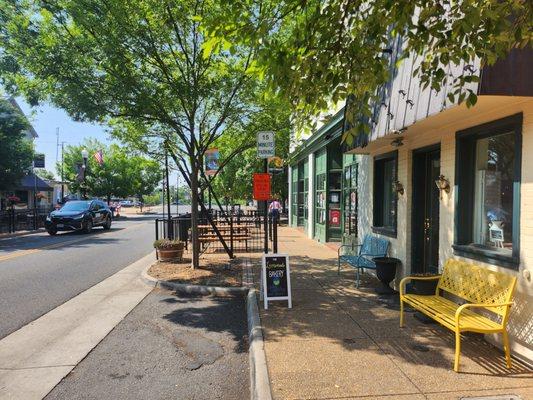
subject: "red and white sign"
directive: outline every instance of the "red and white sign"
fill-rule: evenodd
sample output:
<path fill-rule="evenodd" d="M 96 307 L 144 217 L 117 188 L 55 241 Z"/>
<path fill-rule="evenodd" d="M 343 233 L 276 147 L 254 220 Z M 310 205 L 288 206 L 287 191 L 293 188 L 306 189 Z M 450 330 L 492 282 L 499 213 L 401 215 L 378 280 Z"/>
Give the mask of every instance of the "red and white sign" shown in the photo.
<path fill-rule="evenodd" d="M 340 226 L 341 215 L 340 210 L 330 210 L 329 220 L 330 226 Z"/>
<path fill-rule="evenodd" d="M 264 201 L 271 199 L 271 178 L 270 174 L 266 173 L 253 173 L 253 197 L 255 200 Z"/>

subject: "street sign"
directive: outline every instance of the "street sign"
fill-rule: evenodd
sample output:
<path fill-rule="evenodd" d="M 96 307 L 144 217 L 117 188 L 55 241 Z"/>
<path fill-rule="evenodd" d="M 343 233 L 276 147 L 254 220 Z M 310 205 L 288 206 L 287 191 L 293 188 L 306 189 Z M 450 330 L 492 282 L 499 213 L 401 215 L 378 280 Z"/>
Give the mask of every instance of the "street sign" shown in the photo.
<path fill-rule="evenodd" d="M 205 151 L 205 156 L 204 154 L 205 162 L 205 172 L 207 176 L 211 176 L 215 175 L 219 168 L 219 162 L 220 154 L 218 149 L 214 148 L 213 149 L 209 149 Z"/>
<path fill-rule="evenodd" d="M 271 195 L 271 178 L 270 174 L 266 173 L 253 173 L 253 199 L 262 201 L 260 200 L 266 201 L 270 199 Z"/>
<path fill-rule="evenodd" d="M 264 254 L 262 257 L 262 291 L 264 303 L 264 308 L 268 310 L 268 301 L 284 300 L 288 300 L 288 308 L 292 308 L 289 257 L 285 254 Z"/>
<path fill-rule="evenodd" d="M 45 168 L 45 154 L 40 153 L 36 153 L 34 156 L 33 165 L 34 168 Z"/>
<path fill-rule="evenodd" d="M 257 133 L 257 154 L 259 158 L 269 158 L 275 156 L 275 133 L 271 131 L 263 131 Z"/>

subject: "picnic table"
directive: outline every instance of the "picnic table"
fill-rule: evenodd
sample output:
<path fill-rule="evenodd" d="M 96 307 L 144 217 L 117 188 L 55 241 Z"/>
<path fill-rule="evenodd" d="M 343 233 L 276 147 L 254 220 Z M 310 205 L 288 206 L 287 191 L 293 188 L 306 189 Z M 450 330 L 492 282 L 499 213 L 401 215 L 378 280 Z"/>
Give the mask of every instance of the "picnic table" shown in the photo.
<path fill-rule="evenodd" d="M 249 233 L 249 227 L 240 225 L 232 226 L 227 225 L 225 226 L 216 226 L 223 239 L 227 242 L 231 240 L 240 242 L 241 241 L 245 241 L 246 250 L 248 250 L 248 240 L 252 239 L 252 237 Z M 207 243 L 216 242 L 220 239 L 211 225 L 199 225 L 199 241 L 202 243 Z"/>

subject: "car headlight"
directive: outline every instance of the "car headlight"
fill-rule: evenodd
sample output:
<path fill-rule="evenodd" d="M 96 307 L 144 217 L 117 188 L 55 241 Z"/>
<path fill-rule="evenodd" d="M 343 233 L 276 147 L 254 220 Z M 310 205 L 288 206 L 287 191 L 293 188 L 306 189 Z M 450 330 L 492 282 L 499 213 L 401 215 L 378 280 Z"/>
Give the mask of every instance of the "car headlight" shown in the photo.
<path fill-rule="evenodd" d="M 81 215 L 77 215 L 72 218 L 76 220 L 81 220 L 84 216 L 84 214 L 79 214 Z"/>

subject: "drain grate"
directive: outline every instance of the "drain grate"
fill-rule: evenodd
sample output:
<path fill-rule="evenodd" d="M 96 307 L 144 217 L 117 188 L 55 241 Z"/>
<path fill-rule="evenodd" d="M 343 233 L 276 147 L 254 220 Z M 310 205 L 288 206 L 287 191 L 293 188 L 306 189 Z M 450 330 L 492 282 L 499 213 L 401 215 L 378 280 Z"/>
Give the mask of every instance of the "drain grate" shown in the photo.
<path fill-rule="evenodd" d="M 522 400 L 521 396 L 510 394 L 508 395 L 504 395 L 486 396 L 466 397 L 461 397 L 460 400 Z"/>

